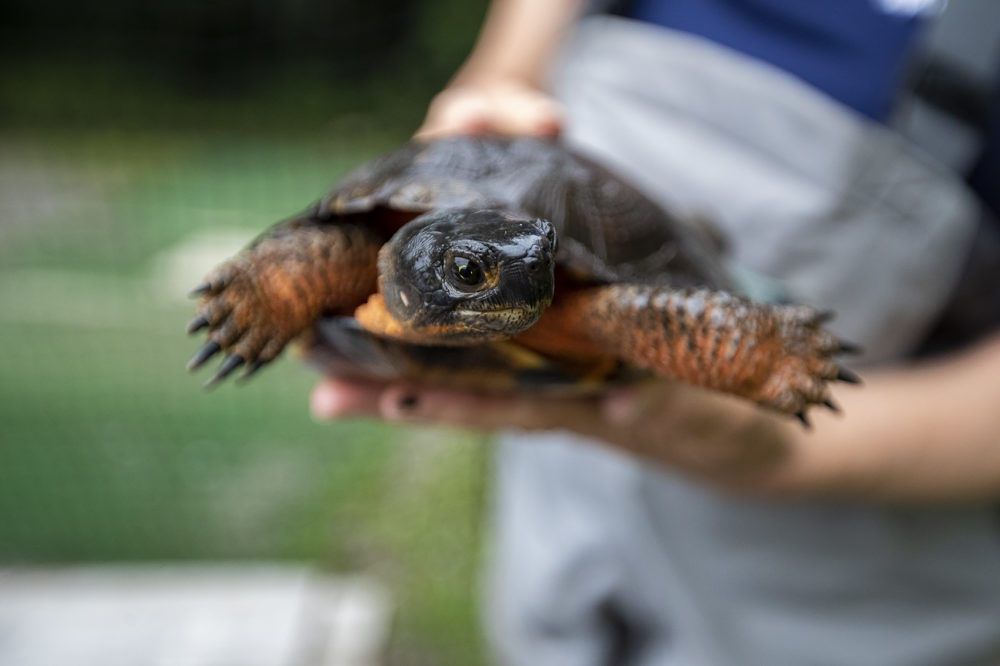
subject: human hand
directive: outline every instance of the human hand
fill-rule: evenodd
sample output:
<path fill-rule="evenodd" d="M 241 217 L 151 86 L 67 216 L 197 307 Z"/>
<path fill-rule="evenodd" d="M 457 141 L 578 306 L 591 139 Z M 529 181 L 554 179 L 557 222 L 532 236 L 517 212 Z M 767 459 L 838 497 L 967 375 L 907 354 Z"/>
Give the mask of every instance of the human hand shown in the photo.
<path fill-rule="evenodd" d="M 487 431 L 509 428 L 532 430 L 565 429 L 596 439 L 661 464 L 667 464 L 719 485 L 750 492 L 766 492 L 776 485 L 791 453 L 790 443 L 797 427 L 742 401 L 701 390 L 665 382 L 618 390 L 602 396 L 542 398 L 524 394 L 492 395 L 422 386 L 352 381 L 328 377 L 315 387 L 311 397 L 312 415 L 321 420 L 349 417 L 372 417 L 399 423 L 435 423 Z"/>
<path fill-rule="evenodd" d="M 423 124 L 416 134 L 417 138 L 432 138 L 455 134 L 498 134 L 549 137 L 557 136 L 562 129 L 563 115 L 561 107 L 551 95 L 526 83 L 515 80 L 497 80 L 493 81 L 474 81 L 450 86 L 437 95 L 431 103 Z"/>
<path fill-rule="evenodd" d="M 455 134 L 478 134 L 489 133 L 513 135 L 554 136 L 560 133 L 563 117 L 560 105 L 545 90 L 548 75 L 567 34 L 586 8 L 584 0 L 504 0 L 490 3 L 487 16 L 473 50 L 446 89 L 435 98 L 417 137 L 426 138 Z"/>

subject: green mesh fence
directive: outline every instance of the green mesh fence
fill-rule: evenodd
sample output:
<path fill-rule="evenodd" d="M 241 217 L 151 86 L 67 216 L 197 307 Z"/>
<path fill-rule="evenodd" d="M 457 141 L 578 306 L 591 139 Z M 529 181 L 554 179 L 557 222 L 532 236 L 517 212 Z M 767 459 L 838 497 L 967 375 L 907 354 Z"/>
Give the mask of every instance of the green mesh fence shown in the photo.
<path fill-rule="evenodd" d="M 157 74 L 155 63 L 129 60 L 128 50 L 86 58 L 85 49 L 55 55 L 23 45 L 0 83 L 0 456 L 0 564 L 189 559 L 284 559 L 309 562 L 329 571 L 371 572 L 389 585 L 398 606 L 390 664 L 476 664 L 484 661 L 476 614 L 482 511 L 489 451 L 482 438 L 443 430 L 401 430 L 366 422 L 315 424 L 308 416 L 307 397 L 316 375 L 289 357 L 240 388 L 229 384 L 207 393 L 183 365 L 199 344 L 182 333 L 194 305 L 184 295 L 214 260 L 234 250 L 272 222 L 305 206 L 348 169 L 408 136 L 431 95 L 468 47 L 483 9 L 481 3 L 427 2 L 400 7 L 415 21 L 408 34 L 378 29 L 378 15 L 365 15 L 372 33 L 407 40 L 392 56 L 335 55 L 288 51 L 267 66 L 240 67 L 242 85 L 235 91 L 194 89 Z M 340 22 L 351 20 L 351 7 L 335 1 Z M 247 71 L 261 80 L 247 86 Z M 361 68 L 363 78 L 342 73 Z"/>

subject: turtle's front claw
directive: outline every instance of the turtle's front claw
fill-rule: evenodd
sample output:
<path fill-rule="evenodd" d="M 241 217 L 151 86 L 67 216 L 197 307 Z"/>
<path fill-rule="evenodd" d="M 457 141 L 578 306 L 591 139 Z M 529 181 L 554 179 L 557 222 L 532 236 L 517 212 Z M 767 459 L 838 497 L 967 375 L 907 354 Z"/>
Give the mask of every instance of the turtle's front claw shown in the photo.
<path fill-rule="evenodd" d="M 292 318 L 275 316 L 275 311 L 282 312 L 279 301 L 270 291 L 266 280 L 258 280 L 248 264 L 237 258 L 221 267 L 195 290 L 202 294 L 196 315 L 187 328 L 189 335 L 207 329 L 207 342 L 188 363 L 188 370 L 197 370 L 219 352 L 226 352 L 227 356 L 206 386 L 213 386 L 232 374 L 241 366 L 248 365 L 244 377 L 252 374 L 277 357 L 289 341 L 298 333 L 301 326 Z"/>
<path fill-rule="evenodd" d="M 214 341 L 208 341 L 191 359 L 187 364 L 187 368 L 190 372 L 196 370 L 206 363 L 208 360 L 221 350 L 219 343 Z"/>
<path fill-rule="evenodd" d="M 193 289 L 189 294 L 193 298 L 205 296 L 211 294 L 217 294 L 229 284 L 240 272 L 239 268 L 235 262 L 229 262 L 219 267 L 207 278 Z"/>
<path fill-rule="evenodd" d="M 236 379 L 237 383 L 241 383 L 247 380 L 268 363 L 260 360 L 256 360 L 249 363 L 241 376 Z"/>
<path fill-rule="evenodd" d="M 855 355 L 861 354 L 864 348 L 859 345 L 846 341 L 839 341 L 838 347 L 836 351 L 840 354 Z"/>
<path fill-rule="evenodd" d="M 187 328 L 187 334 L 193 334 L 211 325 L 208 319 L 202 315 L 198 315 L 190 322 Z"/>
<path fill-rule="evenodd" d="M 836 379 L 843 382 L 857 385 L 863 383 L 860 377 L 855 373 L 846 368 L 838 367 Z"/>
<path fill-rule="evenodd" d="M 193 289 L 189 294 L 192 297 L 199 297 L 211 292 L 212 288 L 211 283 L 206 281 L 202 283 Z"/>
<path fill-rule="evenodd" d="M 856 384 L 862 383 L 858 374 L 834 362 L 833 357 L 840 354 L 859 352 L 861 347 L 841 340 L 821 326 L 829 317 L 809 316 L 800 312 L 809 310 L 800 306 L 793 308 L 779 308 L 775 309 L 777 338 L 782 349 L 776 356 L 767 379 L 760 388 L 757 401 L 766 406 L 796 417 L 809 428 L 806 412 L 813 405 L 823 405 L 837 414 L 841 411 L 829 395 L 828 382 L 835 381 Z"/>
<path fill-rule="evenodd" d="M 237 256 L 221 265 L 193 290 L 193 294 L 200 298 L 195 316 L 188 326 L 189 334 L 206 329 L 208 343 L 188 365 L 195 370 L 217 352 L 224 352 L 228 355 L 208 384 L 221 381 L 241 367 L 247 367 L 242 377 L 247 378 L 278 357 L 287 344 L 301 334 L 325 312 L 349 313 L 377 290 L 377 254 L 383 240 L 365 224 L 321 224 L 307 216 L 280 223 Z"/>
<path fill-rule="evenodd" d="M 222 363 L 215 374 L 205 384 L 206 389 L 211 387 L 227 377 L 238 368 L 246 363 L 245 359 L 241 356 L 237 354 L 230 354 Z"/>

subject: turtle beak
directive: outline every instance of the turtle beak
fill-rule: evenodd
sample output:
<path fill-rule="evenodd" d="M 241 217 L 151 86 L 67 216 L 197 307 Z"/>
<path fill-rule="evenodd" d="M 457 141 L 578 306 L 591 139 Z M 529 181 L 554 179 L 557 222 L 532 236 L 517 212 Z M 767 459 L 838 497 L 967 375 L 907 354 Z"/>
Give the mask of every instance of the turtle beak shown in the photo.
<path fill-rule="evenodd" d="M 541 234 L 545 236 L 549 243 L 550 250 L 553 255 L 556 253 L 558 245 L 558 238 L 554 226 L 546 220 L 538 218 L 533 221 Z"/>
<path fill-rule="evenodd" d="M 523 327 L 531 326 L 551 303 L 554 292 L 554 263 L 550 252 L 540 246 L 537 250 L 503 268 L 504 276 L 496 291 L 483 301 L 483 312 L 517 310 L 523 313 Z"/>

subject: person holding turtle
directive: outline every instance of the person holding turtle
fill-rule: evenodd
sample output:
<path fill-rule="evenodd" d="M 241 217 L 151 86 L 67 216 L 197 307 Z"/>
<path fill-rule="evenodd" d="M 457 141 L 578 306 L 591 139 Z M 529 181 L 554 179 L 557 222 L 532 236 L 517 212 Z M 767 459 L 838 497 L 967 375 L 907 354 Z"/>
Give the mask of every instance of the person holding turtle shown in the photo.
<path fill-rule="evenodd" d="M 817 414 L 813 432 L 742 402 L 670 384 L 615 392 L 603 398 L 540 400 L 534 396 L 491 397 L 427 387 L 327 379 L 312 394 L 312 410 L 318 418 L 370 415 L 394 421 L 437 422 L 503 431 L 498 446 L 495 527 L 488 605 L 489 628 L 500 663 L 524 665 L 986 664 L 1000 659 L 1000 444 L 998 438 L 1000 338 L 992 338 L 956 357 L 930 364 L 870 370 L 864 389 L 833 388 L 847 416 Z M 729 239 L 732 258 L 747 268 L 746 289 L 762 298 L 787 290 L 797 300 L 837 310 L 834 332 L 864 345 L 870 363 L 897 361 L 914 350 L 954 291 L 982 209 L 959 181 L 887 127 L 910 51 L 937 4 L 933 1 L 845 0 L 834 4 L 785 0 L 637 0 L 620 13 L 577 20 L 582 0 L 495 0 L 473 54 L 446 90 L 433 101 L 418 137 L 464 133 L 556 136 L 609 164 L 671 210 L 713 219 Z"/>

